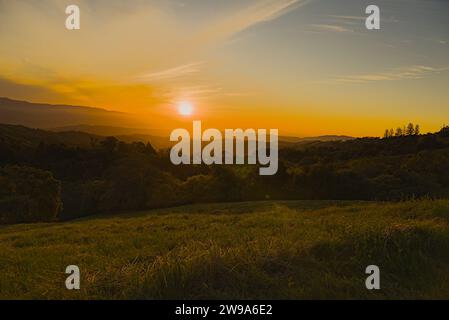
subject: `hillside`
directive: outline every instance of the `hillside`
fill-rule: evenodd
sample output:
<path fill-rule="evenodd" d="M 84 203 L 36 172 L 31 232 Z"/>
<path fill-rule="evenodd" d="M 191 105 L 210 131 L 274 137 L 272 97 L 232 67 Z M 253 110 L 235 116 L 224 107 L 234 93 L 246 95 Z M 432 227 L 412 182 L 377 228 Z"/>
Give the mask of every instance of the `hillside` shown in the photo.
<path fill-rule="evenodd" d="M 63 144 L 73 146 L 82 146 L 86 147 L 91 145 L 93 141 L 97 141 L 105 138 L 100 136 L 82 132 L 72 131 L 60 132 L 58 133 L 39 129 L 35 129 L 22 126 L 2 124 L 0 124 L 0 142 L 5 145 L 19 147 L 24 147 L 35 148 L 42 142 L 49 144 Z"/>
<path fill-rule="evenodd" d="M 199 205 L 112 216 L 93 217 L 65 223 L 22 225 L 0 227 L 0 298 L 69 299 L 89 299 L 222 298 L 300 299 L 365 298 L 407 299 L 428 298 L 449 299 L 449 201 L 423 201 L 392 203 L 316 201 L 264 202 Z M 76 292 L 64 290 L 65 266 L 77 264 L 81 270 L 81 290 Z M 381 272 L 381 291 L 368 291 L 365 287 L 365 267 L 372 264 L 379 265 Z"/>
<path fill-rule="evenodd" d="M 308 142 L 301 147 L 284 148 L 279 150 L 279 169 L 275 176 L 260 176 L 258 165 L 192 165 L 176 166 L 172 164 L 167 150 L 155 150 L 151 144 L 140 142 L 127 143 L 111 137 L 107 138 L 78 132 L 50 132 L 17 126 L 0 125 L 0 223 L 49 221 L 51 217 L 61 220 L 66 220 L 96 214 L 170 207 L 183 204 L 267 200 L 399 200 L 414 198 L 449 198 L 449 127 L 432 134 L 403 136 L 383 139 L 367 138 L 344 141 Z M 49 185 L 53 188 L 42 188 Z"/>
<path fill-rule="evenodd" d="M 15 100 L 7 98 L 0 97 L 0 115 L 1 123 L 17 125 L 22 125 L 37 128 L 51 128 L 63 126 L 69 126 L 76 125 L 81 123 L 91 125 L 113 125 L 132 123 L 132 116 L 128 114 L 119 112 L 109 111 L 105 109 L 85 106 L 61 105 L 56 105 Z"/>
<path fill-rule="evenodd" d="M 158 130 L 135 128 L 128 128 L 107 126 L 85 125 L 77 125 L 73 126 L 68 126 L 49 129 L 52 131 L 61 133 L 68 132 L 83 132 L 95 135 L 104 136 L 114 136 L 118 139 L 125 142 L 141 142 L 145 143 L 149 142 L 157 149 L 170 148 L 174 143 L 169 141 L 168 134 L 165 134 Z"/>
<path fill-rule="evenodd" d="M 125 136 L 137 134 L 146 135 L 157 135 L 159 131 L 150 129 L 119 127 L 112 126 L 90 125 L 73 125 L 71 126 L 67 126 L 57 127 L 49 129 L 50 130 L 56 132 L 76 131 L 89 133 L 92 134 L 104 136 Z"/>
<path fill-rule="evenodd" d="M 80 130 L 84 128 L 88 129 L 91 126 L 81 126 L 65 127 L 49 130 L 36 129 L 23 126 L 3 124 L 0 123 L 0 142 L 5 143 L 12 146 L 29 147 L 33 148 L 37 146 L 42 142 L 48 144 L 63 144 L 69 146 L 90 147 L 93 142 L 97 142 L 103 140 L 108 136 L 115 136 L 118 140 L 129 143 L 138 142 L 151 143 L 156 149 L 167 148 L 173 144 L 165 138 L 157 136 L 133 134 L 113 135 L 109 135 L 107 129 L 96 134 L 97 130 Z"/>

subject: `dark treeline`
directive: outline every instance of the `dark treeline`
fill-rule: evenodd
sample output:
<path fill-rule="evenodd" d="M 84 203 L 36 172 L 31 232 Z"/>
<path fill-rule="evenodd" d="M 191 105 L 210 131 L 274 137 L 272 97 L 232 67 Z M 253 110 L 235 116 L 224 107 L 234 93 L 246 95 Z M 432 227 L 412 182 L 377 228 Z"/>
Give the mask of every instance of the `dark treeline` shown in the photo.
<path fill-rule="evenodd" d="M 170 163 L 168 150 L 156 151 L 150 144 L 121 142 L 114 138 L 93 139 L 88 143 L 77 144 L 36 141 L 36 136 L 31 129 L 29 139 L 25 128 L 18 127 L 16 136 L 14 127 L 9 126 L 6 134 L 0 134 L 0 223 L 7 223 L 64 220 L 96 214 L 165 207 L 193 203 L 275 199 L 398 200 L 413 197 L 449 197 L 449 126 L 434 134 L 387 136 L 383 139 L 367 138 L 336 142 L 317 142 L 293 145 L 280 150 L 279 171 L 275 176 L 259 176 L 258 166 L 211 166 L 197 165 L 175 166 Z"/>

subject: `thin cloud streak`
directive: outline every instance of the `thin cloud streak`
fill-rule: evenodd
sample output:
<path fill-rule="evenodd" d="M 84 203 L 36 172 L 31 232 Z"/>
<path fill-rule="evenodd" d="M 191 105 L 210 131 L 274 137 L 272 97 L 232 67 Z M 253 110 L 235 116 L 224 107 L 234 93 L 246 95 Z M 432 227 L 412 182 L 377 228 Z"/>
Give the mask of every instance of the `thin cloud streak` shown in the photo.
<path fill-rule="evenodd" d="M 148 73 L 138 77 L 139 80 L 147 82 L 154 82 L 162 80 L 169 80 L 178 78 L 194 74 L 199 72 L 201 68 L 200 67 L 204 62 L 195 62 L 179 66 L 164 70 L 156 72 Z"/>
<path fill-rule="evenodd" d="M 338 78 L 335 80 L 340 83 L 363 83 L 379 81 L 394 81 L 411 79 L 414 80 L 421 79 L 449 70 L 449 67 L 438 68 L 427 66 L 409 66 L 411 67 L 399 68 L 395 69 L 391 71 L 360 75 L 350 76 Z"/>
<path fill-rule="evenodd" d="M 336 25 L 322 24 L 313 24 L 309 26 L 314 29 L 316 31 L 322 31 L 335 32 L 342 33 L 349 32 L 353 32 L 353 30 L 340 26 Z"/>
<path fill-rule="evenodd" d="M 366 17 L 360 16 L 352 16 L 336 15 L 327 15 L 327 17 L 336 18 L 336 19 L 351 20 L 355 20 L 362 21 L 366 19 Z"/>
<path fill-rule="evenodd" d="M 359 16 L 341 15 L 329 15 L 325 16 L 336 20 L 345 21 L 365 21 L 368 16 L 369 15 L 363 16 Z M 386 22 L 389 23 L 397 23 L 400 21 L 394 17 L 384 17 L 380 20 L 384 23 Z"/>

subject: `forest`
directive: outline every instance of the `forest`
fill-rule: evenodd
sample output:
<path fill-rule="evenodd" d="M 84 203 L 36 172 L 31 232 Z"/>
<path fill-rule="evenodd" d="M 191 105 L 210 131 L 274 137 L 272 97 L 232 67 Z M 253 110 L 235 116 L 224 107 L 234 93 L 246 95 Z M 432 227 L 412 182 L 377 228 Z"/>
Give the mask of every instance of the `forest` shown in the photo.
<path fill-rule="evenodd" d="M 168 149 L 157 150 L 149 143 L 137 142 L 129 143 L 121 141 L 114 137 L 103 137 L 79 133 L 57 133 L 11 125 L 0 125 L 0 224 L 51 221 L 63 221 L 92 215 L 170 207 L 188 204 L 202 203 L 271 200 L 378 200 L 398 201 L 417 198 L 449 198 L 449 127 L 444 127 L 437 133 L 420 134 L 419 129 L 412 134 L 386 134 L 384 138 L 360 138 L 346 141 L 310 142 L 284 145 L 279 151 L 279 169 L 275 176 L 260 176 L 256 165 L 233 165 L 225 166 L 185 165 L 175 166 L 170 162 Z"/>

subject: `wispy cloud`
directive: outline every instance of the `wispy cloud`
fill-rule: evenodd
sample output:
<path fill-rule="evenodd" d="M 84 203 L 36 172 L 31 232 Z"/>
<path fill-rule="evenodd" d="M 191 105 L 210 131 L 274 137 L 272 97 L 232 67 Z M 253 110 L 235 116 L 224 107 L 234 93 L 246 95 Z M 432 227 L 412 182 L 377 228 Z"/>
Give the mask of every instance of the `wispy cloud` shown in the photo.
<path fill-rule="evenodd" d="M 356 34 L 360 34 L 365 28 L 365 21 L 368 16 L 344 15 L 324 15 L 321 23 L 309 25 L 309 27 L 312 29 L 308 31 L 317 33 L 322 32 L 337 32 L 341 33 L 350 32 Z M 386 17 L 381 19 L 381 23 L 395 23 L 399 21 L 393 17 Z"/>
<path fill-rule="evenodd" d="M 323 24 L 313 24 L 309 26 L 315 31 L 321 31 L 336 32 L 340 33 L 349 32 L 353 32 L 353 30 L 347 28 L 342 26 L 337 25 Z"/>
<path fill-rule="evenodd" d="M 329 20 L 329 24 L 348 25 L 354 26 L 357 25 L 363 25 L 364 27 L 365 23 L 366 17 L 362 16 L 358 16 L 340 15 L 326 15 L 325 17 L 328 22 Z"/>
<path fill-rule="evenodd" d="M 178 66 L 164 70 L 155 72 L 152 72 L 139 76 L 138 79 L 145 82 L 154 82 L 163 80 L 167 80 L 174 79 L 194 74 L 200 72 L 200 67 L 204 62 L 195 62 L 187 64 Z"/>
<path fill-rule="evenodd" d="M 226 39 L 234 35 L 260 23 L 261 23 L 273 20 L 295 9 L 308 3 L 313 0 L 263 0 L 244 8 L 242 8 L 230 14 L 227 14 L 221 18 L 215 20 L 212 24 L 208 26 L 207 30 L 197 35 L 193 42 L 198 43 L 206 43 Z"/>
<path fill-rule="evenodd" d="M 401 68 L 397 68 L 390 71 L 367 74 L 342 77 L 334 79 L 338 82 L 343 83 L 363 83 L 379 81 L 394 81 L 410 79 L 420 79 L 449 70 L 449 67 L 442 67 L 438 68 L 427 66 L 419 66 L 413 66 Z"/>
<path fill-rule="evenodd" d="M 339 15 L 327 15 L 327 17 L 339 19 L 348 20 L 364 20 L 367 18 L 362 16 L 357 16 Z"/>
<path fill-rule="evenodd" d="M 352 24 L 358 22 L 363 22 L 363 26 L 368 15 L 366 16 L 362 16 L 342 15 L 328 15 L 325 17 L 327 17 L 335 21 L 340 21 L 340 22 Z M 381 20 L 382 23 L 397 23 L 400 21 L 394 17 L 390 16 L 392 17 L 383 17 Z"/>

